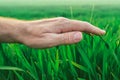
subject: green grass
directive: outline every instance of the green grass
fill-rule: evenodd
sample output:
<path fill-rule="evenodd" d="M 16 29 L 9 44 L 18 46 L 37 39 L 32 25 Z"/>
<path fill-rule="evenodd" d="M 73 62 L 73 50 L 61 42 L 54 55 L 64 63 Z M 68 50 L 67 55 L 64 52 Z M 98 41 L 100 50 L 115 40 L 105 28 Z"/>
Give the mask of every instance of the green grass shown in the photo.
<path fill-rule="evenodd" d="M 0 80 L 120 80 L 120 17 L 120 7 L 118 6 L 93 6 L 95 7 L 89 6 L 35 6 L 7 7 L 2 7 L 1 5 L 0 10 L 0 16 L 10 17 L 25 20 L 33 20 L 45 18 L 49 18 L 61 16 L 74 19 L 87 21 L 101 28 L 106 30 L 106 35 L 102 36 L 91 36 L 84 33 L 83 32 L 83 37 L 84 37 L 82 41 L 76 44 L 63 46 L 65 45 L 63 45 L 47 49 L 33 49 L 21 44 L 13 44 L 1 43 L 0 48 Z"/>

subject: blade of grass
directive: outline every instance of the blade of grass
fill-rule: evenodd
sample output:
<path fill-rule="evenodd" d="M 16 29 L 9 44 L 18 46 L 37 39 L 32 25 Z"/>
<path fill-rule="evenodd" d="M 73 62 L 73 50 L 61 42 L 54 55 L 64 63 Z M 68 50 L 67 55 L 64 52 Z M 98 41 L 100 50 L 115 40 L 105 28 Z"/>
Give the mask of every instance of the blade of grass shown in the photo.
<path fill-rule="evenodd" d="M 26 72 L 22 69 L 17 67 L 5 66 L 0 66 L 0 70 L 10 70 L 15 71 L 19 71 Z"/>
<path fill-rule="evenodd" d="M 84 66 L 83 66 L 74 62 L 75 61 L 71 61 L 72 64 L 79 69 L 84 71 L 88 73 L 87 67 L 86 69 Z"/>

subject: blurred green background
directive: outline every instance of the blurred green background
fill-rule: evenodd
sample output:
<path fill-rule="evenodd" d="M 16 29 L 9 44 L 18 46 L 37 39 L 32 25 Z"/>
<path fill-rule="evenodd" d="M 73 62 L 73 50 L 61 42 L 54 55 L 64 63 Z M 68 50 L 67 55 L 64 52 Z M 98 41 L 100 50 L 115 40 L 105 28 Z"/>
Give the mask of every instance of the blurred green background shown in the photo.
<path fill-rule="evenodd" d="M 99 4 L 99 5 L 103 4 L 107 5 L 105 4 L 119 5 L 120 4 L 120 0 L 0 0 L 0 4 L 3 5 L 12 5 L 10 6 L 15 5 L 71 5 L 69 4 L 73 5 L 77 5 L 88 4 L 86 5 L 93 4 Z"/>

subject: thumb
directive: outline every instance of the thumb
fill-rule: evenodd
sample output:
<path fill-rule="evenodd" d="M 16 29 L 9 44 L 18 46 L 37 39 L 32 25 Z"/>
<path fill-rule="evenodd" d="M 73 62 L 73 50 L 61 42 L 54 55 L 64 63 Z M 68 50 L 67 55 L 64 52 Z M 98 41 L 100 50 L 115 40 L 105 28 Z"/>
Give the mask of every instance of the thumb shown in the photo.
<path fill-rule="evenodd" d="M 58 41 L 58 45 L 61 44 L 71 44 L 76 43 L 82 40 L 82 33 L 77 31 L 73 32 L 69 32 L 60 34 L 58 34 L 59 40 Z"/>
<path fill-rule="evenodd" d="M 47 34 L 47 37 L 41 40 L 40 38 L 40 41 L 36 41 L 39 42 L 43 42 L 39 44 L 37 43 L 36 47 L 37 45 L 37 47 L 42 46 L 41 48 L 47 48 L 60 45 L 65 44 L 71 44 L 79 42 L 81 39 L 82 41 L 82 33 L 78 31 L 73 31 L 75 32 L 70 32 L 58 34 L 49 34 L 51 33 Z"/>

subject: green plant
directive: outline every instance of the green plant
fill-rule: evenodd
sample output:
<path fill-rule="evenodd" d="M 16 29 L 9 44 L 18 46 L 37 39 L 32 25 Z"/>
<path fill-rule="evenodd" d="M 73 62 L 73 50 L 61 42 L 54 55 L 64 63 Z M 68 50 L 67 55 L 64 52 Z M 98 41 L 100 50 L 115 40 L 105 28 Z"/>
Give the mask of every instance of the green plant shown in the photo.
<path fill-rule="evenodd" d="M 119 13 L 120 8 L 117 6 L 113 6 L 109 7 L 105 6 L 96 6 L 95 9 L 93 7 L 91 13 L 91 8 L 88 6 L 72 6 L 71 9 L 71 13 L 69 7 L 63 6 L 41 7 L 30 6 L 28 7 L 22 6 L 24 7 L 0 7 L 0 16 L 14 17 L 16 18 L 29 20 L 32 19 L 37 19 L 44 18 L 61 16 L 69 18 L 88 21 L 95 25 L 100 27 L 106 30 L 106 32 L 107 32 L 105 36 L 91 36 L 83 33 L 84 39 L 80 42 L 76 44 L 70 45 L 54 47 L 49 49 L 36 49 L 28 48 L 28 47 L 21 44 L 11 44 L 1 43 L 0 48 L 0 80 L 53 80 L 119 80 L 120 78 L 120 47 L 120 36 L 119 38 L 120 32 L 119 33 L 120 28 L 120 24 Z M 12 12 L 9 15 L 8 12 Z"/>

